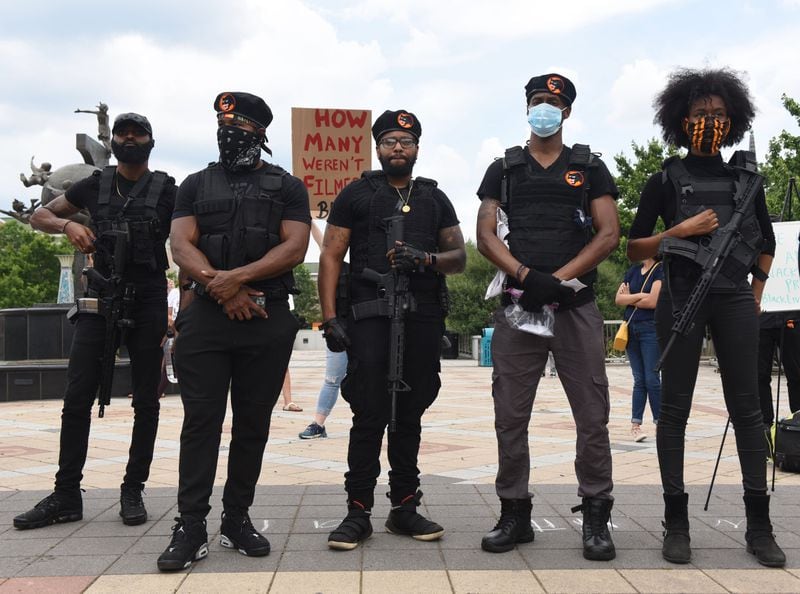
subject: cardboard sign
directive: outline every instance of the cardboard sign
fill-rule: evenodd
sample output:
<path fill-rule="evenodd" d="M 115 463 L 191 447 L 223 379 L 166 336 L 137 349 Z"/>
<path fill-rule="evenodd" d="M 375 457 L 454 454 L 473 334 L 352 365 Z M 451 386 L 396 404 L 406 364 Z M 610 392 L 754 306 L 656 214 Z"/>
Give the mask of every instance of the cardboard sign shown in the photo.
<path fill-rule="evenodd" d="M 798 236 L 800 232 L 800 221 L 775 223 L 773 227 L 776 238 L 776 252 L 764 290 L 761 301 L 761 306 L 764 311 L 773 312 L 800 310 L 800 270 L 798 270 Z"/>
<path fill-rule="evenodd" d="M 315 108 L 292 108 L 293 175 L 301 179 L 308 190 L 312 218 L 327 219 L 331 205 L 341 190 L 350 182 L 359 178 L 362 172 L 371 168 L 372 145 L 370 135 L 371 123 L 371 111 Z"/>

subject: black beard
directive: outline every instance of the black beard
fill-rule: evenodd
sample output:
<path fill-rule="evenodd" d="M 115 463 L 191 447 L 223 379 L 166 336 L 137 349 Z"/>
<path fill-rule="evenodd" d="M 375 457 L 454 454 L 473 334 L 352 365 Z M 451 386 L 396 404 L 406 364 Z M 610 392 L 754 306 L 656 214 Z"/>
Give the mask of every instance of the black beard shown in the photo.
<path fill-rule="evenodd" d="M 392 157 L 387 157 L 379 156 L 379 161 L 381 164 L 382 169 L 387 176 L 394 177 L 403 177 L 411 175 L 414 165 L 416 161 L 416 157 L 408 158 L 403 164 L 399 165 L 393 164 L 391 161 Z"/>
<path fill-rule="evenodd" d="M 112 139 L 111 144 L 113 154 L 118 162 L 129 164 L 141 164 L 147 162 L 154 143 L 152 139 L 147 144 L 135 144 L 135 146 L 127 144 L 120 144 Z"/>

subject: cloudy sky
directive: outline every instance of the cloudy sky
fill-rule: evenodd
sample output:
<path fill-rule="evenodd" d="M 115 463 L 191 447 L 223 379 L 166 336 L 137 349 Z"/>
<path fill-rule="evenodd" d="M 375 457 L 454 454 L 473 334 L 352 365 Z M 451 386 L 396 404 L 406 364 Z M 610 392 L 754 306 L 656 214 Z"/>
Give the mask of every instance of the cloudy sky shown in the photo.
<path fill-rule="evenodd" d="M 31 154 L 58 167 L 82 161 L 73 144 L 76 131 L 96 136 L 95 116 L 73 113 L 75 108 L 92 109 L 101 100 L 110 106 L 111 115 L 133 110 L 149 116 L 156 141 L 150 165 L 171 173 L 178 181 L 217 157 L 212 99 L 222 90 L 246 90 L 265 97 L 276 117 L 268 132 L 276 164 L 291 168 L 290 107 L 372 109 L 373 113 L 402 108 L 416 112 L 424 128 L 416 174 L 434 178 L 454 202 L 466 237 L 474 237 L 477 187 L 488 163 L 508 146 L 524 142 L 528 134 L 523 86 L 531 76 L 556 70 L 574 81 L 578 96 L 565 129 L 565 143 L 587 142 L 613 166 L 613 154 L 631 154 L 631 142 L 643 143 L 658 133 L 652 124 L 652 99 L 674 68 L 728 66 L 745 74 L 759 110 L 754 126 L 758 152 L 763 157 L 768 141 L 783 129 L 800 132 L 779 102 L 782 92 L 800 100 L 800 0 L 719 1 L 657 0 L 574 0 L 570 3 L 510 0 L 453 2 L 366 0 L 239 0 L 227 3 L 194 0 L 118 2 L 46 0 L 42 2 L 2 2 L 0 9 L 0 78 L 6 90 L 0 96 L 0 208 L 8 209 L 13 198 L 25 201 L 38 196 L 40 187 L 24 189 L 17 176 L 28 172 Z M 306 260 L 316 260 L 316 250 L 311 249 Z"/>

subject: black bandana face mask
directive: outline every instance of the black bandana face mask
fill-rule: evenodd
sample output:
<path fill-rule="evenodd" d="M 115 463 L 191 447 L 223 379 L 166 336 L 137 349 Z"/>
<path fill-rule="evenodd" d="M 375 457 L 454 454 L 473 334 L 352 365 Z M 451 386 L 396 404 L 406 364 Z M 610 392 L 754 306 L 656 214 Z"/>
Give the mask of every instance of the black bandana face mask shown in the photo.
<path fill-rule="evenodd" d="M 221 164 L 227 169 L 233 171 L 241 171 L 255 168 L 260 159 L 262 139 L 258 135 L 234 126 L 223 126 L 217 128 L 217 137 Z"/>
<path fill-rule="evenodd" d="M 111 141 L 112 153 L 119 163 L 134 164 L 141 164 L 147 161 L 154 144 L 152 139 L 148 142 L 144 144 L 132 143 L 118 143 L 112 139 Z"/>

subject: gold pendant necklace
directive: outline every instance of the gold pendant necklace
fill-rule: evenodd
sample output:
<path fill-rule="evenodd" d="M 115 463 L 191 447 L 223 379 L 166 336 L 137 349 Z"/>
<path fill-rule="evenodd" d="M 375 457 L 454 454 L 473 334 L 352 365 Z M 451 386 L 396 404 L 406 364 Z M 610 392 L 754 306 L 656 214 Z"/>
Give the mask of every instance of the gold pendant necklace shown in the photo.
<path fill-rule="evenodd" d="M 402 212 L 407 214 L 412 210 L 408 203 L 411 197 L 413 186 L 413 180 L 410 180 L 409 184 L 408 195 L 404 198 L 399 188 L 395 187 L 395 189 L 403 204 L 401 208 Z"/>
<path fill-rule="evenodd" d="M 120 176 L 116 175 L 114 176 L 115 182 L 115 186 L 118 196 L 124 200 L 125 196 L 120 192 L 118 180 Z"/>

